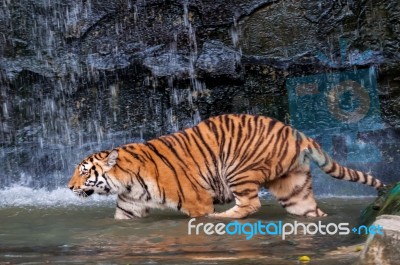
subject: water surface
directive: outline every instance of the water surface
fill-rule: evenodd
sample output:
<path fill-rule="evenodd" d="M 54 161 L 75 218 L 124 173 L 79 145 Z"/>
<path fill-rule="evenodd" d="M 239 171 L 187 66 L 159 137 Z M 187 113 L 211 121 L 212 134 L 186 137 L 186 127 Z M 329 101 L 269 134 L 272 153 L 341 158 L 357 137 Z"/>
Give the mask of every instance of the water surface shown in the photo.
<path fill-rule="evenodd" d="M 65 204 L 47 201 L 56 195 L 49 194 L 42 204 L 36 201 L 34 206 L 13 201 L 14 205 L 5 204 L 4 197 L 0 209 L 0 264 L 41 264 L 45 263 L 58 264 L 298 264 L 298 257 L 304 255 L 311 257 L 311 264 L 352 264 L 358 255 L 353 245 L 362 243 L 364 239 L 353 235 L 293 235 L 284 240 L 280 236 L 256 235 L 248 241 L 245 235 L 193 235 L 188 235 L 188 224 L 189 218 L 175 211 L 168 211 L 153 210 L 149 217 L 130 221 L 113 220 L 114 206 L 114 198 L 102 199 L 96 198 L 83 201 L 71 201 Z M 347 222 L 354 226 L 361 211 L 373 198 L 342 198 L 340 199 L 320 199 L 320 207 L 330 214 L 322 223 L 332 223 Z M 296 218 L 287 214 L 275 201 L 263 200 L 261 211 L 240 222 L 268 222 L 281 220 L 285 222 L 317 222 L 321 219 L 312 219 Z M 198 218 L 195 223 L 204 222 L 227 222 L 231 221 L 212 220 L 205 218 Z M 66 192 L 64 198 L 69 196 Z"/>

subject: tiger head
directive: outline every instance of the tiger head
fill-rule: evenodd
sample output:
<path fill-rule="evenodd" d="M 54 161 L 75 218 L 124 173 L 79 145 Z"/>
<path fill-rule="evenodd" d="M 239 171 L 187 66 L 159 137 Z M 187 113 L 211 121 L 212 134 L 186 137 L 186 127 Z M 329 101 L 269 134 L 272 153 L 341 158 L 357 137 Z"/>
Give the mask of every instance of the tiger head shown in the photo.
<path fill-rule="evenodd" d="M 118 193 L 118 181 L 114 180 L 114 177 L 108 174 L 117 162 L 118 156 L 118 151 L 115 149 L 111 151 L 104 151 L 97 153 L 91 155 L 78 164 L 71 179 L 68 184 L 68 186 L 74 193 L 80 197 L 87 197 L 95 193 L 105 195 Z"/>

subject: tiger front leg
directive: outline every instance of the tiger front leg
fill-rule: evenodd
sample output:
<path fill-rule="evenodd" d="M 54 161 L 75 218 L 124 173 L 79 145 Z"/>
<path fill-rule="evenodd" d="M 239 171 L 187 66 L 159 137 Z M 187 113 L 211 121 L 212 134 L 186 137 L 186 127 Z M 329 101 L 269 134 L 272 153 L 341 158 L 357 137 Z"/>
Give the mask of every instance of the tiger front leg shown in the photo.
<path fill-rule="evenodd" d="M 205 191 L 203 192 L 198 194 L 194 194 L 188 195 L 180 210 L 184 213 L 185 213 L 191 217 L 196 217 L 205 216 L 214 212 L 214 208 L 213 199 L 211 195 L 207 192 Z"/>
<path fill-rule="evenodd" d="M 149 208 L 147 207 L 140 201 L 133 200 L 129 198 L 124 197 L 123 195 L 119 195 L 118 197 L 115 215 L 114 216 L 115 219 L 124 220 L 138 218 L 145 217 L 147 216 L 149 212 Z"/>
<path fill-rule="evenodd" d="M 261 205 L 258 195 L 259 187 L 255 185 L 254 186 L 246 188 L 242 190 L 238 189 L 234 190 L 233 193 L 235 199 L 236 205 L 224 212 L 218 213 L 209 214 L 208 216 L 214 218 L 234 218 L 238 219 L 247 217 L 249 215 L 258 211 Z"/>

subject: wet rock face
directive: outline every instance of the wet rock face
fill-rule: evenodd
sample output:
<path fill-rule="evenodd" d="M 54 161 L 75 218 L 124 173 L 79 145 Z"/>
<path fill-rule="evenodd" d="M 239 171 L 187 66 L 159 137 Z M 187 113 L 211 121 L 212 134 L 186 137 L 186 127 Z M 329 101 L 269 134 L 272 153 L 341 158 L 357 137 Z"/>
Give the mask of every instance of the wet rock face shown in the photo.
<path fill-rule="evenodd" d="M 217 78 L 215 77 L 225 76 L 234 80 L 240 78 L 241 70 L 240 62 L 241 58 L 241 53 L 225 46 L 223 43 L 215 41 L 211 41 L 203 43 L 203 48 L 201 53 L 196 62 L 196 68 L 198 76 L 212 77 Z"/>
<path fill-rule="evenodd" d="M 12 159 L 29 167 L 30 163 L 42 166 L 50 150 L 57 150 L 52 164 L 62 165 L 58 172 L 70 170 L 69 165 L 77 162 L 79 154 L 68 158 L 63 148 L 77 148 L 76 152 L 86 154 L 100 148 L 109 148 L 136 138 L 148 138 L 188 127 L 207 117 L 223 113 L 238 112 L 268 115 L 287 122 L 291 121 L 287 83 L 289 78 L 344 71 L 354 71 L 375 66 L 378 70 L 377 78 L 381 117 L 386 127 L 399 128 L 400 85 L 398 76 L 400 40 L 400 10 L 396 0 L 368 1 L 275 1 L 262 0 L 224 1 L 161 1 L 155 0 L 97 1 L 45 1 L 25 0 L 20 1 L 5 1 L 0 9 L 0 143 L 12 156 L 2 155 L 6 159 Z M 28 146 L 43 150 L 43 155 L 29 160 L 26 153 L 19 155 L 14 146 Z M 4 170 L 17 179 L 21 178 L 21 172 L 13 173 L 10 165 Z"/>

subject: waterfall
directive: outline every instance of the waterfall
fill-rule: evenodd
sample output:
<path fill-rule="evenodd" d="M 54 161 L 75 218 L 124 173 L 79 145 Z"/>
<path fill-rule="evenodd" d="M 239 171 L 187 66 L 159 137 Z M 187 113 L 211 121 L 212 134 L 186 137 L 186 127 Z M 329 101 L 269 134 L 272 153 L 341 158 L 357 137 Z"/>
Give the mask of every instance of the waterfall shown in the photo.
<path fill-rule="evenodd" d="M 226 113 L 249 113 L 270 116 L 289 123 L 316 138 L 339 162 L 373 173 L 389 182 L 395 181 L 398 167 L 395 163 L 399 157 L 399 104 L 397 68 L 398 64 L 398 29 L 393 29 L 395 37 L 374 27 L 372 21 L 379 21 L 380 25 L 393 25 L 399 18 L 396 5 L 388 5 L 387 17 L 375 17 L 374 7 L 359 8 L 357 3 L 345 2 L 336 5 L 259 0 L 228 5 L 189 0 L 175 1 L 64 1 L 60 0 L 46 1 L 23 0 L 19 1 L 3 1 L 0 8 L 0 160 L 0 190 L 7 191 L 18 188 L 47 191 L 57 191 L 64 188 L 76 164 L 84 157 L 94 152 L 132 142 L 138 142 L 189 127 L 210 116 Z M 316 177 L 316 187 L 318 195 L 369 195 L 372 191 L 352 183 L 326 182 L 327 176 Z M 354 93 L 346 88 L 346 80 L 353 80 Z M 360 102 L 369 102 L 368 112 L 363 112 Z M 362 120 L 347 118 L 348 113 L 361 116 Z M 358 22 L 346 24 L 356 18 Z M 366 20 L 365 13 L 372 14 Z"/>

